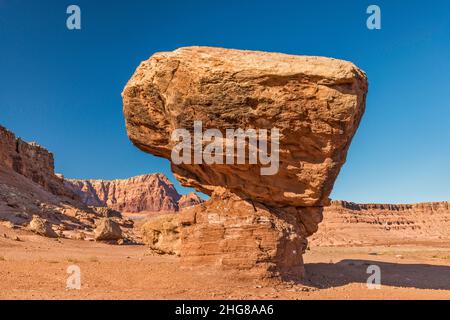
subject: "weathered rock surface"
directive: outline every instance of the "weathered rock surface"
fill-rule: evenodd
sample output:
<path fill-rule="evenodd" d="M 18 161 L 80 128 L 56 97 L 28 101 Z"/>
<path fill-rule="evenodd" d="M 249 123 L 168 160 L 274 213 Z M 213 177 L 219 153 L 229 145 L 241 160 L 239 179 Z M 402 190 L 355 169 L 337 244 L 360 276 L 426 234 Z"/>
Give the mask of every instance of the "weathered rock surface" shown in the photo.
<path fill-rule="evenodd" d="M 181 243 L 180 233 L 179 214 L 166 214 L 150 218 L 141 228 L 143 242 L 149 246 L 149 248 L 159 254 L 164 254 L 179 255 Z"/>
<path fill-rule="evenodd" d="M 250 275 L 302 274 L 302 254 L 307 245 L 306 237 L 315 232 L 321 219 L 322 207 L 330 202 L 328 198 L 338 173 L 346 158 L 347 151 L 364 112 L 367 83 L 366 75 L 351 63 L 327 58 L 284 55 L 284 54 L 203 47 L 188 47 L 169 52 L 157 53 L 140 65 L 123 91 L 123 107 L 129 139 L 141 150 L 169 159 L 173 148 L 178 142 L 170 139 L 175 129 L 185 129 L 192 134 L 195 121 L 201 121 L 204 129 L 217 129 L 226 137 L 226 129 L 279 129 L 279 169 L 275 175 L 261 175 L 262 164 L 238 164 L 234 153 L 234 164 L 172 164 L 172 171 L 180 182 L 212 196 L 211 200 L 201 205 L 181 211 L 182 234 L 181 255 L 184 266 L 208 265 L 239 270 L 251 270 Z"/>
<path fill-rule="evenodd" d="M 104 218 L 98 222 L 96 229 L 94 231 L 94 236 L 95 240 L 100 241 L 118 240 L 122 238 L 122 232 L 120 227 L 119 224 L 108 218 Z"/>
<path fill-rule="evenodd" d="M 301 276 L 304 270 L 302 256 L 307 246 L 306 238 L 317 230 L 317 226 L 322 218 L 322 207 L 313 207 L 281 209 L 268 207 L 261 203 L 244 200 L 236 195 L 224 189 L 217 189 L 209 202 L 183 210 L 180 215 L 180 222 L 182 226 L 182 262 L 184 266 L 214 266 L 226 269 L 239 271 L 250 276 L 266 276 L 268 271 L 273 275 L 292 275 Z"/>
<path fill-rule="evenodd" d="M 129 138 L 138 147 L 144 151 L 170 159 L 172 149 L 177 142 L 171 141 L 171 135 L 174 129 L 183 128 L 193 132 L 194 121 L 202 121 L 204 129 L 210 128 L 219 129 L 225 137 L 225 129 L 267 129 L 278 128 L 280 132 L 280 168 L 275 176 L 264 176 L 260 174 L 261 165 L 176 165 L 172 163 L 172 170 L 181 183 L 210 195 L 217 186 L 222 186 L 245 198 L 257 200 L 272 206 L 322 206 L 328 204 L 328 196 L 339 171 L 345 160 L 348 147 L 364 112 L 367 83 L 366 75 L 350 62 L 320 57 L 293 56 L 284 54 L 203 47 L 188 47 L 169 52 L 157 53 L 148 60 L 141 63 L 123 91 L 123 106 Z"/>
<path fill-rule="evenodd" d="M 194 205 L 203 201 L 196 195 L 190 195 L 189 198 L 183 197 L 178 193 L 174 186 L 165 175 L 158 173 L 156 174 L 150 174 L 134 177 L 128 179 L 106 180 L 87 180 L 65 179 L 65 185 L 80 197 L 85 204 L 98 207 L 105 206 L 121 212 L 135 213 L 142 212 L 158 212 L 162 211 L 173 212 L 177 211 L 185 205 L 189 204 Z M 180 208 L 180 199 L 183 203 Z"/>
<path fill-rule="evenodd" d="M 360 204 L 344 201 L 332 201 L 331 205 L 324 208 L 324 218 L 319 231 L 310 238 L 312 246 L 368 245 L 418 244 L 422 243 L 439 242 L 446 243 L 450 242 L 450 202 L 444 202 L 405 204 Z"/>

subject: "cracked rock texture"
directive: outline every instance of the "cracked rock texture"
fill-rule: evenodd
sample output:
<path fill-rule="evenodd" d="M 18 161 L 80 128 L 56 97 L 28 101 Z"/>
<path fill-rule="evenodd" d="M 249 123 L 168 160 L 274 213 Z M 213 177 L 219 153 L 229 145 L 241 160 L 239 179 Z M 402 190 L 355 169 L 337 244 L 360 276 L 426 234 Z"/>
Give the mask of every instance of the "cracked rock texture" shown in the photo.
<path fill-rule="evenodd" d="M 195 218 L 183 226 L 181 255 L 185 265 L 205 264 L 240 269 L 264 270 L 274 275 L 280 271 L 302 269 L 301 255 L 308 233 L 301 229 L 313 222 L 309 229 L 316 231 L 322 207 L 329 204 L 329 195 L 365 109 L 365 101 L 368 85 L 366 75 L 352 63 L 331 58 L 299 56 L 274 53 L 205 47 L 186 47 L 170 52 L 156 53 L 148 60 L 141 63 L 123 91 L 123 108 L 129 137 L 136 146 L 146 152 L 169 159 L 175 142 L 171 140 L 172 131 L 181 127 L 192 133 L 194 121 L 202 121 L 203 129 L 219 129 L 225 137 L 225 129 L 280 129 L 279 171 L 274 175 L 260 175 L 262 164 L 211 164 L 170 164 L 178 181 L 214 197 L 208 203 L 192 208 Z M 258 216 L 265 217 L 270 223 L 259 225 Z M 254 246 L 262 239 L 268 239 L 265 246 Z M 219 245 L 199 245 L 204 242 L 214 243 L 214 238 Z M 253 211 L 247 211 L 247 203 L 253 203 Z M 221 219 L 208 219 L 213 216 Z M 294 250 L 297 256 L 291 257 Z"/>

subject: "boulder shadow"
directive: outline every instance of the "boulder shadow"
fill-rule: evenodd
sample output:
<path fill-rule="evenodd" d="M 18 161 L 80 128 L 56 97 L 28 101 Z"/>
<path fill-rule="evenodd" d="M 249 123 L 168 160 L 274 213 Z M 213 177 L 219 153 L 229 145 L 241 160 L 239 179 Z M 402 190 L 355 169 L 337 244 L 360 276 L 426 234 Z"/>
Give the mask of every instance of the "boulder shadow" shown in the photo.
<path fill-rule="evenodd" d="M 366 284 L 368 279 L 373 272 L 368 273 L 368 267 L 372 265 L 379 266 L 381 273 L 381 285 L 422 289 L 443 290 L 450 290 L 450 267 L 448 266 L 421 264 L 407 264 L 365 260 L 343 260 L 337 263 L 313 263 L 305 264 L 306 276 L 298 283 L 321 289 L 325 289 L 342 286 L 353 283 L 357 283 Z"/>

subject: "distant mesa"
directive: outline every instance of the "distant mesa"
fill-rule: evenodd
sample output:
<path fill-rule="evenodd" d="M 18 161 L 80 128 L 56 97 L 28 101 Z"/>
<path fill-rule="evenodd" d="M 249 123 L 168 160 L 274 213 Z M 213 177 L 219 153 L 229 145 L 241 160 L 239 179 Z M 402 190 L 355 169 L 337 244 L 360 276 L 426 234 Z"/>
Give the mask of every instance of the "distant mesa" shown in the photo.
<path fill-rule="evenodd" d="M 311 246 L 375 245 L 394 245 L 435 243 L 448 244 L 450 240 L 450 202 L 435 202 L 411 204 L 361 204 L 345 201 L 332 201 L 331 205 L 324 208 L 324 218 L 318 231 L 310 239 Z"/>

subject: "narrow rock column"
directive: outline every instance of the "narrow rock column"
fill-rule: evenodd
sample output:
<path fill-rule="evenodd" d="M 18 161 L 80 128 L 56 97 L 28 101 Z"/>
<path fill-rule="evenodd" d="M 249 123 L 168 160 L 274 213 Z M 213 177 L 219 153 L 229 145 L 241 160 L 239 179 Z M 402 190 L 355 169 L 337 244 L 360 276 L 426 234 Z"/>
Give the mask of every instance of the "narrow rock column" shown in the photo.
<path fill-rule="evenodd" d="M 213 267 L 228 270 L 238 271 L 243 275 L 258 277 L 282 276 L 283 278 L 302 277 L 304 273 L 302 255 L 307 247 L 307 237 L 317 230 L 318 225 L 322 219 L 322 208 L 270 208 L 260 203 L 242 199 L 236 195 L 221 188 L 212 194 L 212 199 L 200 205 L 183 210 L 180 217 L 181 227 L 181 258 L 183 267 Z"/>

